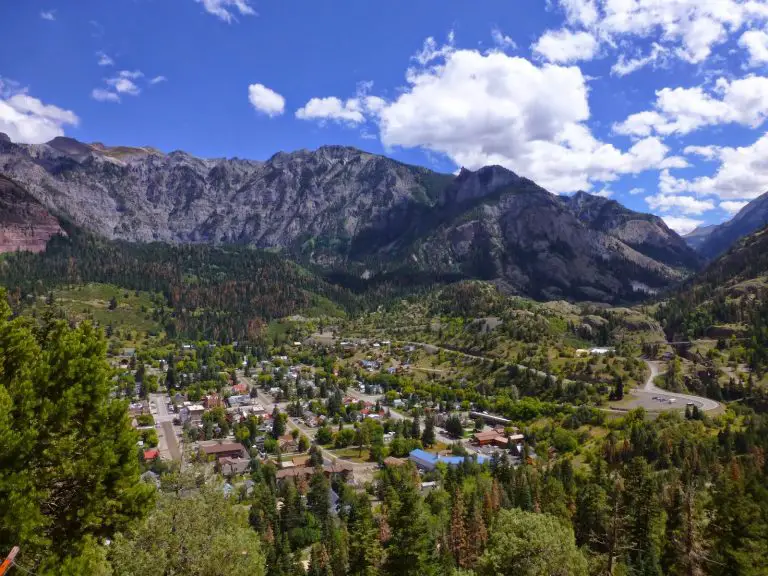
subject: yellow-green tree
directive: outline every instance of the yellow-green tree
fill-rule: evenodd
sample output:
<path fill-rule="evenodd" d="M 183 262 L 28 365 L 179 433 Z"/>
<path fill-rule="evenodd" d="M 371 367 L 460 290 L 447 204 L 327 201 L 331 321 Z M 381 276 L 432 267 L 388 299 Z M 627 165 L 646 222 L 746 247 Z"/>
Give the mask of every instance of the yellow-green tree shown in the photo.
<path fill-rule="evenodd" d="M 114 572 L 122 576 L 159 576 L 170 574 L 177 576 L 263 576 L 265 572 L 265 561 L 259 534 L 249 527 L 247 510 L 228 499 L 223 493 L 219 485 L 203 485 L 195 495 L 185 495 L 185 492 L 161 495 L 155 510 L 134 530 L 124 535 L 119 535 L 110 548 L 109 558 Z"/>

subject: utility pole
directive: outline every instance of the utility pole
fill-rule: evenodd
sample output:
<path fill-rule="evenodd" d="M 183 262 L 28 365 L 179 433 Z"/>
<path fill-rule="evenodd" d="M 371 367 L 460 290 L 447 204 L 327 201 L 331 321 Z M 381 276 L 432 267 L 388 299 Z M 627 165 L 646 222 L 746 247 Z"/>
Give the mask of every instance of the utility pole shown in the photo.
<path fill-rule="evenodd" d="M 0 576 L 4 576 L 9 569 L 14 563 L 15 558 L 20 550 L 18 546 L 14 546 L 8 555 L 5 559 L 0 566 Z"/>

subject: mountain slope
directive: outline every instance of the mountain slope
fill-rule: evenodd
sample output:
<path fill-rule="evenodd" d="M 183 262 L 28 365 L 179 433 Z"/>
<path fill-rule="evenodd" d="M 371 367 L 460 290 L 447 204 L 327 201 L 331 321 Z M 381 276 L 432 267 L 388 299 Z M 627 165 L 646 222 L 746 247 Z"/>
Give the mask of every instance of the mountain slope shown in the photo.
<path fill-rule="evenodd" d="M 9 179 L 0 174 L 0 253 L 13 252 L 20 250 L 38 252 L 44 250 L 47 242 L 53 236 L 62 232 L 58 220 L 54 217 L 33 197 L 25 190 Z"/>
<path fill-rule="evenodd" d="M 657 290 L 682 277 L 678 270 L 641 254 L 610 234 L 586 226 L 559 199 L 530 181 L 518 178 L 485 197 L 471 197 L 458 207 L 451 201 L 442 202 L 442 217 L 436 220 L 430 230 L 419 236 L 411 243 L 395 247 L 395 253 L 418 268 L 460 273 L 464 276 L 497 281 L 509 291 L 528 295 L 540 299 L 569 299 L 611 301 L 641 296 L 648 291 Z M 449 194 L 461 196 L 461 190 Z"/>
<path fill-rule="evenodd" d="M 729 221 L 715 227 L 706 237 L 696 249 L 706 258 L 715 258 L 727 250 L 738 240 L 768 225 L 768 193 L 765 193 L 749 203 Z"/>
<path fill-rule="evenodd" d="M 702 245 L 707 239 L 711 233 L 718 229 L 719 225 L 713 224 L 715 225 L 710 225 L 700 226 L 694 229 L 694 230 L 683 236 L 683 238 L 689 246 L 698 251 Z"/>
<path fill-rule="evenodd" d="M 103 239 L 66 223 L 66 236 L 54 236 L 43 253 L 20 252 L 7 255 L 0 263 L 0 284 L 18 292 L 22 299 L 29 294 L 42 296 L 55 287 L 93 283 L 113 284 L 121 288 L 163 294 L 168 310 L 158 310 L 156 319 L 171 335 L 220 340 L 255 339 L 261 334 L 270 320 L 301 313 L 339 315 L 358 306 L 358 299 L 348 291 L 333 285 L 278 255 L 244 246 L 172 245 L 161 243 L 133 243 Z"/>
<path fill-rule="evenodd" d="M 595 230 L 599 230 L 619 239 L 627 245 L 648 257 L 671 265 L 696 269 L 700 264 L 700 260 L 683 239 L 670 229 L 660 217 L 653 215 L 633 211 L 612 200 L 581 191 L 570 197 L 561 199 L 576 215 L 579 219 Z"/>
<path fill-rule="evenodd" d="M 69 216 L 76 224 L 108 238 L 144 242 L 239 244 L 280 249 L 302 261 L 354 280 L 371 277 L 400 278 L 412 275 L 458 277 L 492 279 L 511 291 L 543 298 L 567 298 L 615 301 L 634 298 L 679 280 L 699 264 L 693 252 L 655 217 L 633 213 L 614 203 L 599 207 L 593 197 L 585 195 L 573 206 L 524 178 L 496 165 L 454 175 L 441 174 L 347 147 L 327 146 L 311 151 L 277 154 L 265 162 L 236 159 L 201 159 L 182 152 L 162 153 L 150 147 L 108 147 L 59 137 L 45 145 L 19 145 L 0 140 L 0 171 L 12 175 L 49 209 Z"/>
<path fill-rule="evenodd" d="M 658 315 L 670 339 L 680 340 L 699 337 L 705 335 L 718 337 L 731 334 L 742 335 L 755 328 L 762 330 L 755 323 L 755 314 L 768 313 L 768 226 L 740 240 L 727 252 L 715 260 L 705 269 L 679 286 L 659 308 Z"/>

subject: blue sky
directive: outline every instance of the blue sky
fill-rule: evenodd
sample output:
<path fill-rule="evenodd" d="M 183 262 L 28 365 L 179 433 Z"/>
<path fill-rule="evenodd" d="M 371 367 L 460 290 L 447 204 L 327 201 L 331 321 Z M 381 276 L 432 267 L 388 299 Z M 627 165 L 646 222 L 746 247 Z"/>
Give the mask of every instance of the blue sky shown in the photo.
<path fill-rule="evenodd" d="M 202 156 L 265 159 L 277 152 L 342 143 L 443 171 L 500 163 L 560 194 L 582 189 L 612 197 L 633 208 L 662 215 L 673 228 L 684 232 L 701 223 L 720 222 L 768 188 L 768 141 L 764 123 L 768 113 L 768 0 L 548 0 L 413 0 L 409 2 L 366 0 L 40 0 L 0 0 L 0 29 L 6 49 L 0 53 L 0 129 L 16 141 L 40 143 L 60 134 L 111 145 L 151 145 L 165 151 L 180 149 Z"/>

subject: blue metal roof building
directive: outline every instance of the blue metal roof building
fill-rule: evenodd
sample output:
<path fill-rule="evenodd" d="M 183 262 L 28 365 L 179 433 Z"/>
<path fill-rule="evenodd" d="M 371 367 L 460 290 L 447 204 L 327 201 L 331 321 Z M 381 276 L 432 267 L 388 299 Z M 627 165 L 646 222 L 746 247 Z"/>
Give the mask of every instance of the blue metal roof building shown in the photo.
<path fill-rule="evenodd" d="M 428 471 L 434 470 L 438 463 L 443 463 L 449 466 L 458 466 L 464 463 L 466 457 L 462 456 L 438 456 L 420 449 L 415 449 L 409 453 L 409 459 L 418 467 Z M 475 458 L 478 463 L 483 464 L 489 459 L 481 454 L 476 456 L 471 456 L 468 458 Z"/>

